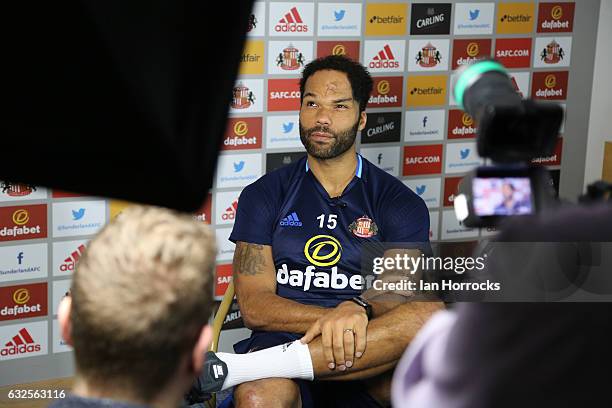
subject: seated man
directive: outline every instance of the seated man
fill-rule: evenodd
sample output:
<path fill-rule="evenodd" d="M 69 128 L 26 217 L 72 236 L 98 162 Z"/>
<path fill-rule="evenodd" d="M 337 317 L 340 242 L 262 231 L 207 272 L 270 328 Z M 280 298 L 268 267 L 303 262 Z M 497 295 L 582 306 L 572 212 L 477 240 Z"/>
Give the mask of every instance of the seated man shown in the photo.
<path fill-rule="evenodd" d="M 230 239 L 237 244 L 233 263 L 236 294 L 246 326 L 253 330 L 252 337 L 233 346 L 237 353 L 257 352 L 245 355 L 221 353 L 210 356 L 227 369 L 224 376 L 205 373 L 200 383 L 202 391 L 212 391 L 237 385 L 234 396 L 237 406 L 291 407 L 296 406 L 371 407 L 389 403 L 390 372 L 412 337 L 439 304 L 408 302 L 400 293 L 382 302 L 371 289 L 361 298 L 366 281 L 361 270 L 362 245 L 398 242 L 429 246 L 429 213 L 423 201 L 399 180 L 383 171 L 356 153 L 355 136 L 366 124 L 365 108 L 372 88 L 372 79 L 363 65 L 341 56 L 330 56 L 313 61 L 305 67 L 300 84 L 302 102 L 299 121 L 301 139 L 308 157 L 266 175 L 244 189 L 240 197 L 236 221 Z M 289 378 L 308 380 L 345 380 L 330 382 L 294 381 Z"/>
<path fill-rule="evenodd" d="M 195 377 L 202 369 L 205 353 L 211 339 L 211 330 L 207 324 L 212 308 L 213 267 L 216 253 L 213 234 L 206 226 L 193 220 L 191 216 L 156 207 L 133 206 L 126 209 L 91 241 L 85 254 L 79 261 L 73 277 L 70 295 L 65 297 L 59 307 L 58 316 L 62 337 L 74 347 L 76 376 L 73 394 L 52 404 L 52 408 L 71 407 L 132 407 L 136 406 L 177 407 Z"/>

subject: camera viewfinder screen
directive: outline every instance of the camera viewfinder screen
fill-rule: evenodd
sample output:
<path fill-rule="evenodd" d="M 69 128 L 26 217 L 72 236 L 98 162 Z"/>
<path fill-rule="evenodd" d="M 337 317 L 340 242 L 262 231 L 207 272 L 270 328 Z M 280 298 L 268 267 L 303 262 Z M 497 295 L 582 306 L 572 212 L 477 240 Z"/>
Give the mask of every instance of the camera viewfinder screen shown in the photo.
<path fill-rule="evenodd" d="M 474 210 L 476 215 L 481 216 L 502 216 L 531 214 L 533 210 L 532 205 L 532 194 L 530 180 L 528 177 L 502 177 L 478 178 L 473 179 Z"/>

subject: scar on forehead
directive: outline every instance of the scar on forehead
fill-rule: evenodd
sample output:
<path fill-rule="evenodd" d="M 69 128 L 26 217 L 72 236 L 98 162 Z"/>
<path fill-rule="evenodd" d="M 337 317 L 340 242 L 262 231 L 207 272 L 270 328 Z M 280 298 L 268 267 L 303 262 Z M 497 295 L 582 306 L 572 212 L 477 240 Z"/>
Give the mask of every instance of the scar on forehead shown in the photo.
<path fill-rule="evenodd" d="M 333 81 L 332 82 L 328 82 L 326 85 L 326 90 L 325 94 L 336 93 L 339 85 L 337 82 Z"/>

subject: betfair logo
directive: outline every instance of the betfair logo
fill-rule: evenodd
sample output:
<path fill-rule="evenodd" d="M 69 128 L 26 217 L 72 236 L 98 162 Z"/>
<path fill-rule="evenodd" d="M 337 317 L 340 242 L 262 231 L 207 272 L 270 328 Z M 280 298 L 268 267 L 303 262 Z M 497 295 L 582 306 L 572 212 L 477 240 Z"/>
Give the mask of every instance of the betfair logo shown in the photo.
<path fill-rule="evenodd" d="M 13 300 L 15 304 L 22 305 L 26 303 L 31 299 L 30 294 L 28 290 L 24 288 L 21 288 L 16 290 L 13 294 Z"/>
<path fill-rule="evenodd" d="M 21 209 L 14 212 L 12 218 L 14 224 L 19 225 L 25 225 L 29 220 L 29 215 L 26 209 Z"/>
<path fill-rule="evenodd" d="M 551 17 L 555 20 L 559 20 L 563 15 L 563 10 L 561 6 L 557 5 L 558 6 L 554 6 L 551 11 Z"/>
<path fill-rule="evenodd" d="M 332 266 L 338 263 L 342 254 L 342 247 L 339 241 L 331 235 L 318 235 L 309 239 L 306 243 L 304 249 L 304 253 L 309 262 L 320 267 L 327 267 Z"/>
<path fill-rule="evenodd" d="M 390 84 L 387 80 L 383 80 L 378 83 L 377 88 L 378 92 L 382 95 L 386 95 L 389 93 L 390 89 Z"/>
<path fill-rule="evenodd" d="M 474 57 L 478 55 L 479 53 L 479 47 L 477 43 L 473 42 L 472 42 L 468 44 L 466 48 L 466 52 L 469 57 Z"/>
<path fill-rule="evenodd" d="M 554 74 L 550 74 L 546 76 L 545 81 L 545 86 L 550 89 L 554 88 L 556 85 L 556 78 Z"/>
<path fill-rule="evenodd" d="M 236 122 L 233 129 L 235 134 L 238 136 L 243 136 L 247 134 L 248 132 L 248 125 L 246 122 L 242 121 L 237 121 L 239 122 Z"/>
<path fill-rule="evenodd" d="M 346 49 L 344 45 L 340 44 L 336 45 L 335 45 L 332 50 L 332 55 L 346 55 Z"/>

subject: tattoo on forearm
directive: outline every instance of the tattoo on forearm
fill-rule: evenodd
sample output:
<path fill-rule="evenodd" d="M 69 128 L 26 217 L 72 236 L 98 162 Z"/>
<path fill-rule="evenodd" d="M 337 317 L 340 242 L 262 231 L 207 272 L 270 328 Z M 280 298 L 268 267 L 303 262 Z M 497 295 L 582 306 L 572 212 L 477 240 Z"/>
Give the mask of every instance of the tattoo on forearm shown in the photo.
<path fill-rule="evenodd" d="M 265 264 L 263 253 L 264 245 L 244 243 L 238 243 L 235 255 L 235 264 L 238 273 L 244 275 L 255 275 L 263 273 L 263 268 Z"/>

